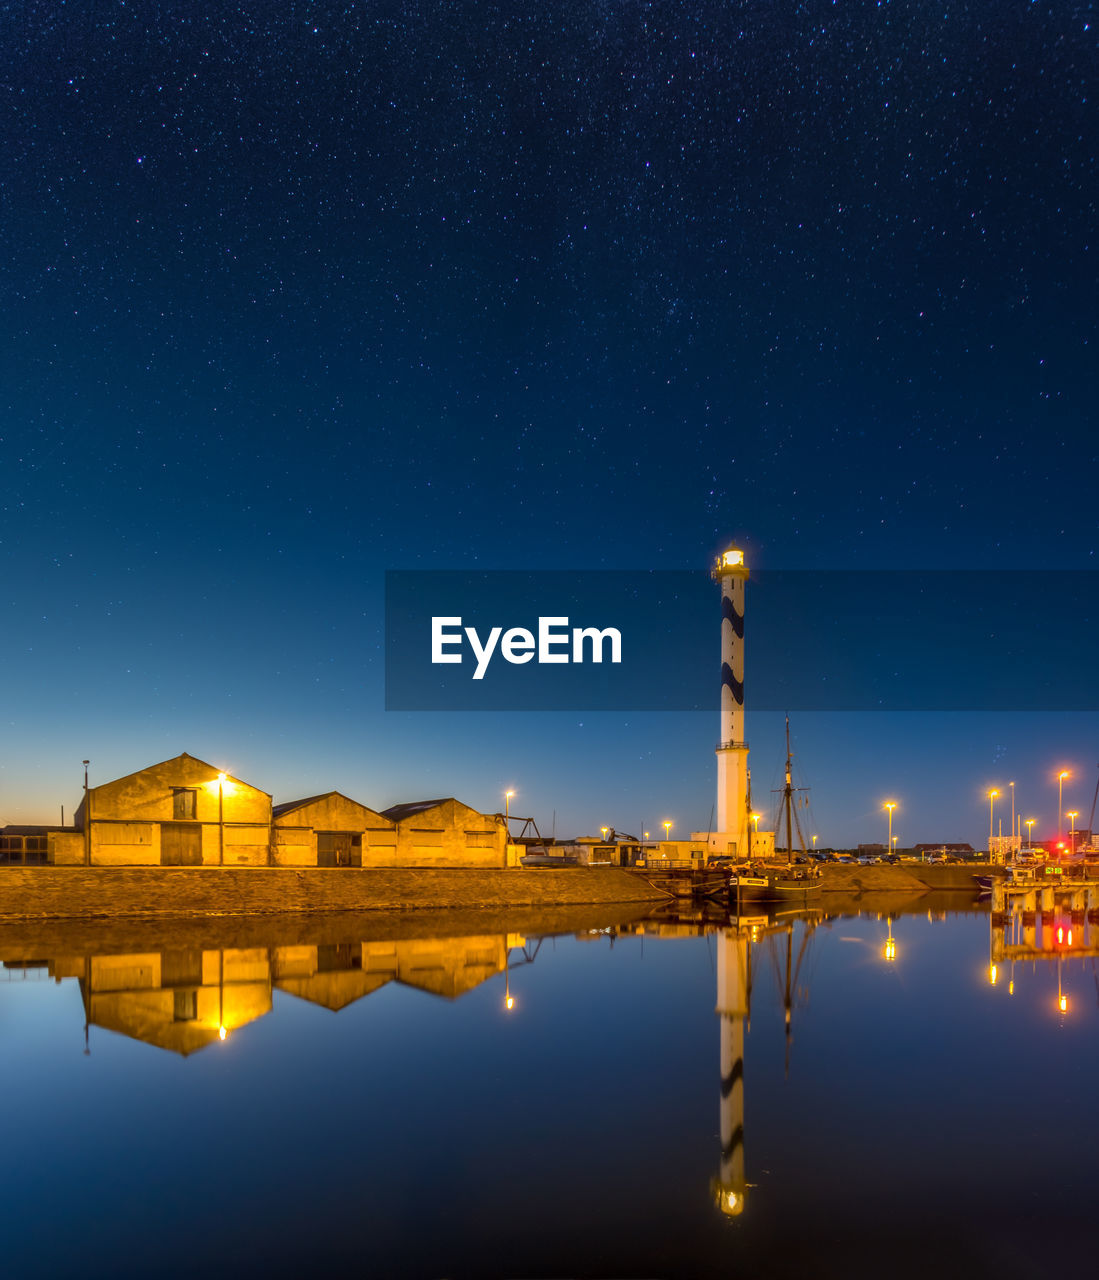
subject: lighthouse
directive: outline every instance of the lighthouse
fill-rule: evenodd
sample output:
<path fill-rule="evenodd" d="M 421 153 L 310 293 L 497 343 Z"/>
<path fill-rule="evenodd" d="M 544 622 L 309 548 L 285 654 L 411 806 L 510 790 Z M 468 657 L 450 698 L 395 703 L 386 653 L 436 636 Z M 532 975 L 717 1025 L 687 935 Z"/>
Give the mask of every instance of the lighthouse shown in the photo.
<path fill-rule="evenodd" d="M 721 587 L 721 655 L 720 734 L 716 750 L 717 766 L 716 830 L 710 838 L 713 852 L 734 854 L 742 859 L 750 856 L 748 757 L 744 718 L 744 641 L 745 587 L 748 571 L 742 550 L 730 545 L 715 561 L 710 575 Z"/>

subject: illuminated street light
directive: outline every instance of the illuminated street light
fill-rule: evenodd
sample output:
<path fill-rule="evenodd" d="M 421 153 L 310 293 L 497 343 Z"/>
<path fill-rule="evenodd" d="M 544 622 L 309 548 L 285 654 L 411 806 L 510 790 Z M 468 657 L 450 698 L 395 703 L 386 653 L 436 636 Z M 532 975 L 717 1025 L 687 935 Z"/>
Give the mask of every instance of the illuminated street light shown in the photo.
<path fill-rule="evenodd" d="M 510 820 L 510 800 L 515 794 L 514 790 L 505 790 L 505 821 L 510 835 L 510 828 L 509 824 Z"/>
<path fill-rule="evenodd" d="M 601 832 L 604 842 L 606 842 L 608 832 L 609 828 L 605 826 L 600 827 Z"/>
<path fill-rule="evenodd" d="M 989 858 L 990 864 L 993 860 L 992 853 L 993 823 L 994 800 L 999 794 L 998 790 L 994 789 L 989 790 L 990 808 L 989 845 Z"/>
<path fill-rule="evenodd" d="M 1014 841 L 1016 833 L 1015 789 L 1015 782 L 1010 780 L 1009 785 L 1011 789 L 1012 823 L 1011 830 L 1011 848 L 1014 855 L 1015 848 Z"/>
<path fill-rule="evenodd" d="M 888 833 L 887 848 L 892 849 L 892 823 L 893 811 L 897 806 L 896 802 L 885 802 L 884 807 L 888 813 Z"/>
<path fill-rule="evenodd" d="M 1069 771 L 1063 770 L 1058 775 L 1058 824 L 1057 835 L 1059 840 L 1062 834 L 1061 822 L 1062 820 L 1063 788 L 1063 781 L 1067 778 L 1071 776 Z"/>
<path fill-rule="evenodd" d="M 1028 832 L 1028 849 L 1032 849 L 1032 829 L 1035 824 L 1036 820 L 1032 818 L 1025 821 Z"/>
<path fill-rule="evenodd" d="M 219 834 L 219 865 L 223 865 L 224 859 L 224 832 L 223 807 L 224 787 L 227 775 L 223 772 L 219 772 L 217 776 L 219 801 L 218 810 Z M 224 1028 L 221 1027 L 221 1038 L 224 1039 Z"/>
<path fill-rule="evenodd" d="M 1070 849 L 1072 854 L 1075 854 L 1075 819 L 1078 815 L 1078 811 L 1068 811 L 1066 815 L 1070 818 Z"/>
<path fill-rule="evenodd" d="M 666 841 L 669 837 L 670 829 L 675 824 L 670 820 L 668 821 L 664 821 L 662 824 L 665 830 L 665 835 Z"/>
<path fill-rule="evenodd" d="M 751 812 L 750 817 L 754 824 L 756 833 L 758 833 L 758 825 L 762 815 L 758 812 Z"/>

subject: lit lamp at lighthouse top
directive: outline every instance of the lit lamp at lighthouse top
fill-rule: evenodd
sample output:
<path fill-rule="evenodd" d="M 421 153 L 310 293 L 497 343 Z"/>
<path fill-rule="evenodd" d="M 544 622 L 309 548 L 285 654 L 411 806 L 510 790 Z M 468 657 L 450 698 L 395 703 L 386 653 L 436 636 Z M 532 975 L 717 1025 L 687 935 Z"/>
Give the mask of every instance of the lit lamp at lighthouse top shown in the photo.
<path fill-rule="evenodd" d="M 746 578 L 748 573 L 743 550 L 730 546 L 716 559 L 711 576 L 716 580 L 729 576 Z"/>

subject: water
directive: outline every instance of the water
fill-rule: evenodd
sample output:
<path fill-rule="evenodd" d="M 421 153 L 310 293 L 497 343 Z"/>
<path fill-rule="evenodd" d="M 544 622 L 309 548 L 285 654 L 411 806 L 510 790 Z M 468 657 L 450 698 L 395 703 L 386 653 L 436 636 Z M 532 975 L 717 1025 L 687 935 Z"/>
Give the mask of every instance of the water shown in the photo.
<path fill-rule="evenodd" d="M 0 933 L 0 1067 L 5 1084 L 3 1234 L 6 1277 L 286 1276 L 330 1270 L 374 1276 L 920 1275 L 932 1266 L 947 1274 L 1033 1276 L 1090 1255 L 1099 985 L 1090 957 L 1056 958 L 1053 928 L 1032 937 L 1052 958 L 990 969 L 990 916 L 920 906 L 907 915 L 749 921 L 725 930 L 651 924 L 539 939 L 495 918 L 454 937 L 413 938 L 408 917 L 345 937 L 332 924 L 320 949 L 302 931 L 251 922 L 240 946 L 137 927 L 112 944 L 54 924 L 38 943 L 32 927 Z M 1092 931 L 1079 923 L 1061 952 L 1092 946 Z M 734 1182 L 737 1216 L 725 1216 L 715 1201 Z M 731 1069 L 742 1035 L 743 1073 Z M 727 1011 L 724 1062 L 719 997 Z"/>

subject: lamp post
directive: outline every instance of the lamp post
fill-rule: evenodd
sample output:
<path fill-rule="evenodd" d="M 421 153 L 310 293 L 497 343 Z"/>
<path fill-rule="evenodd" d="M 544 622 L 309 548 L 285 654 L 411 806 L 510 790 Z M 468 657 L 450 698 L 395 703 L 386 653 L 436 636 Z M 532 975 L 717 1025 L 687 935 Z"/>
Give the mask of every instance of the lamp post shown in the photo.
<path fill-rule="evenodd" d="M 90 798 L 88 776 L 88 767 L 91 761 L 85 758 L 82 762 L 84 769 L 84 805 L 83 818 L 85 855 L 84 860 L 86 866 L 91 864 L 91 835 L 90 812 Z"/>
<path fill-rule="evenodd" d="M 510 799 L 514 796 L 515 792 L 512 790 L 505 790 L 505 821 L 508 826 L 508 831 L 510 836 L 510 829 L 509 825 L 510 815 Z"/>
<path fill-rule="evenodd" d="M 994 800 L 999 794 L 998 790 L 992 788 L 989 792 L 990 806 L 989 846 L 989 859 L 990 865 L 993 860 L 992 853 L 993 825 L 993 820 Z"/>
<path fill-rule="evenodd" d="M 1061 821 L 1062 823 L 1063 781 L 1071 774 L 1066 770 L 1062 770 L 1058 776 L 1058 819 L 1057 836 L 1060 840 L 1062 833 Z"/>
<path fill-rule="evenodd" d="M 1014 854 L 1015 846 L 1014 842 L 1016 833 L 1015 794 L 1015 784 L 1013 780 L 1009 784 L 1011 791 L 1012 817 L 1011 836 L 1011 845 L 1012 851 Z"/>
<path fill-rule="evenodd" d="M 224 785 L 226 778 L 226 774 L 222 772 L 217 775 L 218 787 L 219 807 L 218 812 L 219 834 L 219 865 L 223 865 L 224 845 L 223 797 L 224 793 Z"/>
<path fill-rule="evenodd" d="M 888 832 L 887 849 L 892 849 L 892 824 L 893 810 L 897 807 L 896 802 L 886 802 L 884 806 L 888 813 Z"/>
<path fill-rule="evenodd" d="M 1075 854 L 1075 819 L 1078 815 L 1078 811 L 1068 811 L 1067 815 L 1070 819 L 1070 850 L 1073 855 Z"/>
<path fill-rule="evenodd" d="M 609 828 L 605 826 L 601 826 L 600 829 L 603 839 L 604 843 L 606 843 L 607 835 Z"/>
<path fill-rule="evenodd" d="M 897 842 L 899 837 L 895 835 L 891 836 L 891 842 L 892 846 L 891 851 L 895 856 Z"/>
<path fill-rule="evenodd" d="M 1028 837 L 1027 844 L 1028 850 L 1032 849 L 1032 829 L 1035 824 L 1036 820 L 1032 818 L 1025 821 L 1028 832 Z"/>
<path fill-rule="evenodd" d="M 665 836 L 666 840 L 670 838 L 670 830 L 673 825 L 673 822 L 669 820 L 670 821 L 664 821 L 662 824 L 665 830 Z"/>

